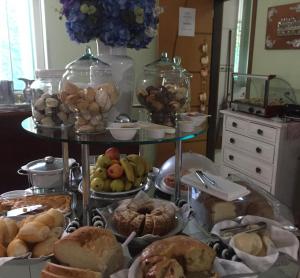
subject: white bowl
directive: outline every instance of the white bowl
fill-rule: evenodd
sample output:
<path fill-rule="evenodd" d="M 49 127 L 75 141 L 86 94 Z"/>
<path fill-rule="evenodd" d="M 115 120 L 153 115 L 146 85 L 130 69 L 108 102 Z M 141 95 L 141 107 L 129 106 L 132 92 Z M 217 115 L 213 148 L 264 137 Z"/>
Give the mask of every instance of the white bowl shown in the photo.
<path fill-rule="evenodd" d="M 113 138 L 117 139 L 118 140 L 130 140 L 136 135 L 137 131 L 140 128 L 136 127 L 108 127 L 107 129 L 109 130 Z"/>
<path fill-rule="evenodd" d="M 192 121 L 179 121 L 179 125 L 180 131 L 185 132 L 192 132 L 194 129 L 194 122 Z"/>
<path fill-rule="evenodd" d="M 183 120 L 188 121 L 192 121 L 195 127 L 199 126 L 206 122 L 207 118 L 211 116 L 209 115 L 197 112 L 188 112 L 190 113 L 185 113 L 181 114 Z"/>
<path fill-rule="evenodd" d="M 156 139 L 160 139 L 165 137 L 165 129 L 161 128 L 147 128 L 146 131 L 147 135 L 151 138 Z"/>

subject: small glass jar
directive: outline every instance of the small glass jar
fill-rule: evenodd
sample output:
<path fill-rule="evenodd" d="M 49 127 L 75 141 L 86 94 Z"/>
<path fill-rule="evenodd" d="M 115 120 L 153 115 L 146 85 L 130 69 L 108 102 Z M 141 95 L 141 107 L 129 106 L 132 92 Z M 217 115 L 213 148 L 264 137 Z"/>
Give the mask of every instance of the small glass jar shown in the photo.
<path fill-rule="evenodd" d="M 69 109 L 75 113 L 75 125 L 74 125 L 76 133 L 101 133 L 105 131 L 107 114 L 113 106 L 118 102 L 119 94 L 112 80 L 112 75 L 110 66 L 96 58 L 91 53 L 90 48 L 87 47 L 86 54 L 66 66 L 66 70 L 61 81 L 60 88 L 60 96 L 63 103 L 66 104 Z"/>
<path fill-rule="evenodd" d="M 137 82 L 136 92 L 138 101 L 150 112 L 151 120 L 152 122 L 169 126 L 175 126 L 178 114 L 183 108 L 189 97 L 189 82 L 182 70 L 176 67 L 168 58 L 166 53 L 162 53 L 160 60 L 154 62 L 144 67 L 144 72 Z"/>
<path fill-rule="evenodd" d="M 51 127 L 53 128 L 58 127 L 60 128 L 66 126 L 72 125 L 74 122 L 74 114 L 69 110 L 67 106 L 62 103 L 58 95 L 59 91 L 59 83 L 65 70 L 47 69 L 49 70 L 39 70 L 35 71 L 36 79 L 30 86 L 32 94 L 31 103 L 32 113 L 32 117 L 36 125 L 46 127 Z"/>

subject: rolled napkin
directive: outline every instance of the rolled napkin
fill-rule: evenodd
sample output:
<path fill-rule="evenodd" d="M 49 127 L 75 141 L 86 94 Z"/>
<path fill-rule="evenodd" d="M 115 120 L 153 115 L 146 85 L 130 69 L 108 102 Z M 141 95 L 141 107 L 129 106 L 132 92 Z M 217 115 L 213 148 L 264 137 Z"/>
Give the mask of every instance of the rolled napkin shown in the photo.
<path fill-rule="evenodd" d="M 198 188 L 200 190 L 225 201 L 232 201 L 245 196 L 251 192 L 248 189 L 238 184 L 228 180 L 220 176 L 214 175 L 208 172 L 202 171 L 207 177 L 215 182 L 215 185 L 213 185 L 207 181 L 204 180 L 205 184 L 202 183 L 195 173 L 197 169 L 189 169 L 190 174 L 184 175 L 181 179 L 182 183 Z"/>

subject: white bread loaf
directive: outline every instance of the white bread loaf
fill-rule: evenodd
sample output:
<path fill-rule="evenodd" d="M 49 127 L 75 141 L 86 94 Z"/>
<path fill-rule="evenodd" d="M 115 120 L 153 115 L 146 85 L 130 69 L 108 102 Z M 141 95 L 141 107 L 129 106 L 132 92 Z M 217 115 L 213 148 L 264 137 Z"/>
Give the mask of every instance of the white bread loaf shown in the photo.
<path fill-rule="evenodd" d="M 57 260 L 63 264 L 73 267 L 84 268 L 101 272 L 105 277 L 118 270 L 123 266 L 123 255 L 121 246 L 117 241 L 111 231 L 95 227 L 82 227 L 72 233 L 57 241 L 54 246 L 54 254 Z"/>
<path fill-rule="evenodd" d="M 41 278 L 67 278 L 67 276 L 65 276 L 54 274 L 48 271 L 44 270 L 41 272 Z"/>
<path fill-rule="evenodd" d="M 64 266 L 52 263 L 49 262 L 46 266 L 43 271 L 56 275 L 59 275 L 64 277 L 81 278 L 101 278 L 103 277 L 101 273 L 99 272 L 92 271 L 87 269 L 83 269 L 71 267 Z"/>
<path fill-rule="evenodd" d="M 12 241 L 11 241 L 7 248 L 7 256 L 12 257 L 16 257 L 23 256 L 29 252 L 29 249 L 27 245 L 23 240 L 16 238 Z"/>
<path fill-rule="evenodd" d="M 25 224 L 21 227 L 17 236 L 21 239 L 25 241 L 25 242 L 34 243 L 40 242 L 45 240 L 48 238 L 50 231 L 49 227 L 38 222 L 32 221 L 34 222 L 29 222 Z"/>

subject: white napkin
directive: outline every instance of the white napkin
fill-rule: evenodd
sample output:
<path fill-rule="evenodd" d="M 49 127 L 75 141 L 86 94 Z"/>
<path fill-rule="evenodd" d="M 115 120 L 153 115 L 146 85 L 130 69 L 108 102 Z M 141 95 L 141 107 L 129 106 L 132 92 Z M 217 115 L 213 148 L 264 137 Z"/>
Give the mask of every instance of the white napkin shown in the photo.
<path fill-rule="evenodd" d="M 235 247 L 232 238 L 229 242 L 229 245 L 233 248 L 238 257 L 249 267 L 254 271 L 264 272 L 270 268 L 274 264 L 278 257 L 280 252 L 284 253 L 290 256 L 296 260 L 298 259 L 299 242 L 296 236 L 290 232 L 285 230 L 281 229 L 281 224 L 275 221 L 266 218 L 255 216 L 246 216 L 242 219 L 241 224 L 248 224 L 260 222 L 265 222 L 267 225 L 267 229 L 269 233 L 272 240 L 276 246 L 275 250 L 271 248 L 267 251 L 267 256 L 261 257 L 251 255 L 240 250 Z M 211 232 L 213 234 L 219 235 L 220 229 L 237 225 L 237 224 L 230 220 L 226 220 L 215 224 Z"/>
<path fill-rule="evenodd" d="M 207 172 L 202 171 L 210 178 L 216 182 L 216 185 L 211 185 L 210 183 L 206 183 L 207 186 L 203 185 L 203 184 L 196 175 L 195 172 L 196 169 L 191 169 L 189 174 L 183 176 L 181 179 L 182 182 L 190 186 L 196 187 L 202 191 L 225 201 L 232 201 L 245 196 L 251 192 L 243 186 L 228 180 L 220 176 L 217 176 Z"/>

